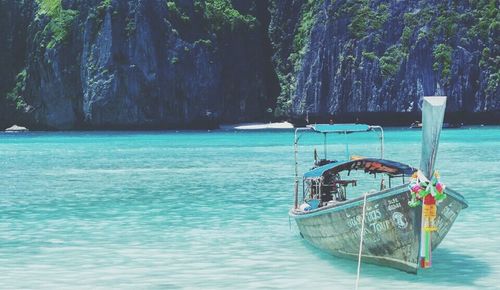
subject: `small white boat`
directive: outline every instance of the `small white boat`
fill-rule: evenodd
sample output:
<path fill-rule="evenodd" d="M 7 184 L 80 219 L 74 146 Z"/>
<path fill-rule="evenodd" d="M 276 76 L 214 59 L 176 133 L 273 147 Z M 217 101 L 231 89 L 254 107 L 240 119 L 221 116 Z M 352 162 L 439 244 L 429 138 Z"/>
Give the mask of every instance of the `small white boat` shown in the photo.
<path fill-rule="evenodd" d="M 288 122 L 278 122 L 276 123 L 244 123 L 232 125 L 221 125 L 220 128 L 224 130 L 266 130 L 287 129 L 292 129 L 294 128 L 293 124 L 292 124 Z"/>
<path fill-rule="evenodd" d="M 25 127 L 20 126 L 16 125 L 14 125 L 10 127 L 6 129 L 5 128 L 5 132 L 25 132 L 30 131 Z"/>

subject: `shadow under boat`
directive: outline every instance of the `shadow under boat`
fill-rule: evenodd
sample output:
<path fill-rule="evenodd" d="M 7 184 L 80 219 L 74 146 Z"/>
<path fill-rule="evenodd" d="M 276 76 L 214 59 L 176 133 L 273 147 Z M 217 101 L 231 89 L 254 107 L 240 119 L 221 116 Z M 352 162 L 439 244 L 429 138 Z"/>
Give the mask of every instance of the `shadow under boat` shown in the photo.
<path fill-rule="evenodd" d="M 411 281 L 420 283 L 427 282 L 434 285 L 465 286 L 474 286 L 478 280 L 487 277 L 491 274 L 491 267 L 485 262 L 473 256 L 465 254 L 461 252 L 451 251 L 446 248 L 440 248 L 433 252 L 436 261 L 431 271 L 425 271 L 425 275 L 408 275 L 403 272 L 386 267 L 379 267 L 375 265 L 368 265 L 363 266 L 363 277 L 375 277 L 379 279 L 383 276 L 385 280 L 392 281 L 402 281 L 406 282 Z M 336 271 L 340 271 L 348 275 L 357 275 L 357 263 L 349 259 L 332 259 L 331 255 L 323 251 L 320 251 L 308 242 L 303 240 L 304 246 L 315 256 L 334 267 Z"/>

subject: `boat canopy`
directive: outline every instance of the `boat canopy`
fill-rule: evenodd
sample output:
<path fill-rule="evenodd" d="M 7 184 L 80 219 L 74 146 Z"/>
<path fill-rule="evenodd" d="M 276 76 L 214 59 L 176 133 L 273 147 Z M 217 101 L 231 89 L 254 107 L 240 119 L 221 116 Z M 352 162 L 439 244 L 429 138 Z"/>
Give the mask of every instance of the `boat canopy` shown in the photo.
<path fill-rule="evenodd" d="M 303 177 L 306 179 L 314 179 L 319 178 L 328 172 L 335 174 L 342 171 L 349 170 L 357 170 L 362 169 L 366 172 L 371 173 L 385 173 L 392 176 L 399 175 L 411 176 L 417 169 L 405 164 L 394 161 L 376 158 L 361 158 L 354 160 L 340 163 L 336 162 L 327 164 L 316 168 L 310 171 L 305 173 Z"/>
<path fill-rule="evenodd" d="M 309 125 L 308 128 L 310 128 L 316 132 L 321 133 L 338 133 L 347 134 L 357 132 L 366 132 L 371 130 L 371 126 L 370 126 L 366 124 L 359 124 L 348 123 L 344 124 L 319 124 Z"/>

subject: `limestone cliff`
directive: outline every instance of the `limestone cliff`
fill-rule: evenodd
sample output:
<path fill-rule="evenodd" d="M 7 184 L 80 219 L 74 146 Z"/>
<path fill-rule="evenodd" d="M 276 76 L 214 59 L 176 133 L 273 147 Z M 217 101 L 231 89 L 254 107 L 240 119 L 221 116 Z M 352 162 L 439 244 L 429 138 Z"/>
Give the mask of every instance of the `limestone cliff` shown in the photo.
<path fill-rule="evenodd" d="M 298 121 L 334 118 L 341 121 L 381 121 L 385 118 L 397 119 L 394 123 L 404 124 L 419 115 L 419 102 L 424 95 L 449 95 L 447 110 L 459 121 L 500 123 L 500 17 L 497 0 L 446 1 L 428 0 L 411 1 L 353 0 L 37 0 L 0 0 L 0 128 L 19 123 L 34 129 L 193 128 L 213 127 L 219 123 L 293 118 Z"/>
<path fill-rule="evenodd" d="M 358 117 L 367 112 L 378 113 L 418 112 L 421 98 L 427 95 L 445 95 L 449 97 L 447 111 L 464 115 L 476 113 L 483 113 L 500 118 L 500 85 L 500 15 L 498 11 L 498 1 L 438 1 L 432 0 L 406 1 L 326 0 L 322 1 L 276 0 L 272 8 L 272 19 L 269 32 L 274 46 L 274 61 L 282 89 L 278 102 L 277 113 L 302 118 L 309 116 L 323 117 L 333 115 Z"/>
<path fill-rule="evenodd" d="M 267 36 L 269 13 L 265 2 L 217 0 L 197 1 L 182 0 L 174 1 L 156 0 L 140 1 L 97 0 L 89 1 L 68 0 L 0 1 L 1 14 L 11 16 L 2 27 L 2 39 L 8 38 L 9 47 L 1 52 L 3 62 L 9 63 L 18 58 L 16 65 L 1 69 L 7 81 L 1 84 L 0 93 L 8 95 L 2 101 L 10 104 L 9 108 L 17 107 L 14 119 L 20 119 L 32 127 L 54 129 L 95 128 L 159 128 L 210 127 L 219 122 L 236 122 L 268 118 L 279 89 L 271 63 L 270 43 Z M 12 119 L 13 112 L 4 112 L 4 123 Z M 16 18 L 21 14 L 29 14 L 22 21 Z"/>

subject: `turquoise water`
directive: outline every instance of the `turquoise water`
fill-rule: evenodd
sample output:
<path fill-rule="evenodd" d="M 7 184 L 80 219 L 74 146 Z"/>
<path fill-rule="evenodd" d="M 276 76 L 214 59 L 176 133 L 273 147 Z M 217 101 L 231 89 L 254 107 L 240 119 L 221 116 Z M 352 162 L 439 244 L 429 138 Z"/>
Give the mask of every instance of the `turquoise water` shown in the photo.
<path fill-rule="evenodd" d="M 293 201 L 293 132 L 277 132 L 103 132 L 0 134 L 0 288 L 134 288 L 172 289 L 189 288 L 222 289 L 252 288 L 307 289 L 354 289 L 357 263 L 329 256 L 311 247 L 301 239 L 294 224 L 289 222 L 287 213 Z M 449 234 L 433 255 L 433 268 L 412 275 L 395 270 L 366 264 L 362 264 L 360 289 L 499 289 L 500 278 L 500 127 L 474 127 L 443 131 L 437 162 L 444 183 L 463 194 L 471 206 L 460 214 Z M 416 165 L 420 155 L 420 131 L 393 128 L 386 130 L 386 157 Z M 378 147 L 375 135 L 352 135 L 351 152 L 371 156 Z M 303 139 L 301 166 L 307 167 L 305 160 L 312 157 L 313 144 L 319 140 L 307 134 Z M 341 144 L 327 148 L 330 154 L 338 156 L 345 146 Z"/>

